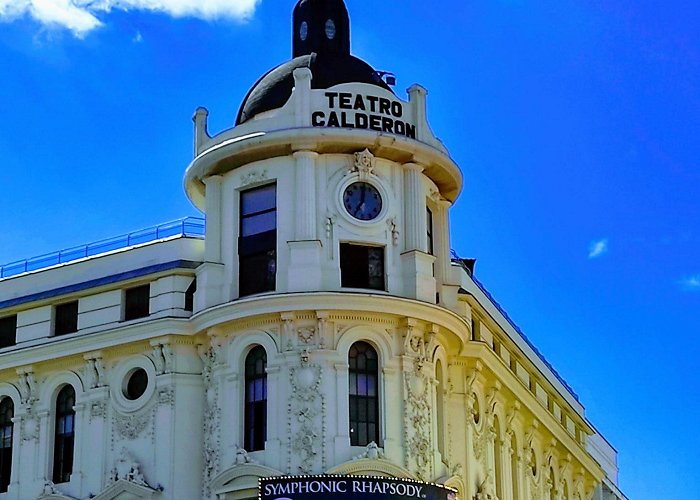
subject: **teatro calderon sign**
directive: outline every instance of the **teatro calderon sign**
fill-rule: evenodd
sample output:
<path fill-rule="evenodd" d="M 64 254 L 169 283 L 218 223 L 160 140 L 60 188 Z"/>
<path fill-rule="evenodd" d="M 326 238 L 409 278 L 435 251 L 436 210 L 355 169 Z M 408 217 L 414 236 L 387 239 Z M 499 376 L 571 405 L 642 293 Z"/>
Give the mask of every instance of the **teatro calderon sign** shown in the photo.
<path fill-rule="evenodd" d="M 321 99 L 316 98 L 312 108 L 311 122 L 314 127 L 327 127 L 361 129 L 378 131 L 403 136 L 412 139 L 416 139 L 416 125 L 412 123 L 405 108 L 405 103 L 397 99 L 387 91 L 385 96 L 373 95 L 365 92 L 349 91 L 324 91 Z"/>
<path fill-rule="evenodd" d="M 416 500 L 456 500 L 456 491 L 440 485 L 401 479 L 358 476 L 315 476 L 305 477 L 263 478 L 259 480 L 259 500 Z"/>

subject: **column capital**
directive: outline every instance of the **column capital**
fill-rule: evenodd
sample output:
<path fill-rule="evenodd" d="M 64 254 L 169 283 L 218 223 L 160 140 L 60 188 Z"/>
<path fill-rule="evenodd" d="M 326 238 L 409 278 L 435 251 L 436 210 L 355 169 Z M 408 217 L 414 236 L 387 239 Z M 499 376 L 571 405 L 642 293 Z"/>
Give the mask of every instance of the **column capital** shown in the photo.
<path fill-rule="evenodd" d="M 425 166 L 419 163 L 413 162 L 407 162 L 409 163 L 404 163 L 403 166 L 406 170 L 414 171 L 420 173 L 421 173 L 425 170 Z"/>
<path fill-rule="evenodd" d="M 302 158 L 311 158 L 315 159 L 320 155 L 316 152 L 311 150 L 307 147 L 308 148 L 301 148 L 297 150 L 294 151 L 292 155 L 295 159 Z"/>

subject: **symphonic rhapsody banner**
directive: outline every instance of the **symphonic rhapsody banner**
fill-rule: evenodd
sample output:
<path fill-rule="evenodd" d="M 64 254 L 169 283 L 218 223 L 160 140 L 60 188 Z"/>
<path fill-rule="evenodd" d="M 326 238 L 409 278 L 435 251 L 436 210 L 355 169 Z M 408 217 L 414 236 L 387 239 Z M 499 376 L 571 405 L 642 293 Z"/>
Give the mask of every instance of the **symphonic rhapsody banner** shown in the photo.
<path fill-rule="evenodd" d="M 266 500 L 414 500 L 456 500 L 456 491 L 441 485 L 401 479 L 358 476 L 311 476 L 302 477 L 261 478 L 259 482 L 259 500 Z"/>

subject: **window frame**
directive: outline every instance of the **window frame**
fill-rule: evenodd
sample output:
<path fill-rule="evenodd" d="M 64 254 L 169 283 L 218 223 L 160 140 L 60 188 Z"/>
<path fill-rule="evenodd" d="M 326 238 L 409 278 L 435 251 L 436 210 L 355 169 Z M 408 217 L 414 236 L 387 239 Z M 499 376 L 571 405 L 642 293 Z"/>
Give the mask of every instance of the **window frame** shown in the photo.
<path fill-rule="evenodd" d="M 17 314 L 5 316 L 0 318 L 0 349 L 17 345 L 17 330 L 18 318 Z M 11 324 L 14 327 L 6 329 L 8 330 L 3 332 L 3 327 L 4 328 Z M 12 330 L 12 334 L 8 333 Z"/>
<path fill-rule="evenodd" d="M 122 303 L 123 311 L 122 315 L 123 321 L 129 321 L 146 318 L 151 315 L 150 307 L 151 303 L 150 297 L 151 289 L 150 291 L 151 283 L 141 284 L 125 288 L 122 293 Z M 142 303 L 139 307 L 142 309 L 138 309 L 134 312 L 130 312 L 129 303 L 129 294 L 145 289 L 147 290 L 147 306 L 144 312 Z"/>
<path fill-rule="evenodd" d="M 65 384 L 58 392 L 55 398 L 53 441 L 53 456 L 51 477 L 54 484 L 70 482 L 75 459 L 75 435 L 76 413 L 75 409 L 76 399 L 76 392 L 74 387 L 70 384 Z M 59 432 L 68 417 L 73 417 L 69 420 L 70 424 L 70 432 Z M 70 389 L 71 395 L 67 395 Z M 72 405 L 69 404 L 72 398 Z M 62 397 L 66 400 L 62 402 Z"/>
<path fill-rule="evenodd" d="M 12 419 L 15 413 L 15 407 L 14 402 L 10 396 L 4 396 L 0 402 L 0 493 L 6 493 L 11 482 L 13 455 L 14 425 Z M 9 403 L 10 407 L 9 410 L 3 407 Z M 8 411 L 12 414 L 6 419 Z M 9 437 L 6 435 L 9 427 Z"/>
<path fill-rule="evenodd" d="M 239 191 L 238 260 L 239 267 L 238 278 L 239 297 L 244 297 L 262 293 L 275 292 L 277 287 L 277 271 L 278 251 L 277 247 L 278 225 L 277 211 L 278 213 L 277 183 L 273 182 Z M 246 195 L 271 188 L 274 192 L 274 206 L 270 208 L 244 213 L 244 204 Z M 244 235 L 244 225 L 247 220 L 269 214 L 274 214 L 274 228 L 262 232 Z M 262 260 L 267 263 L 267 270 L 263 278 L 253 272 L 257 268 L 251 263 Z M 274 267 L 274 271 L 270 270 L 270 266 Z"/>
<path fill-rule="evenodd" d="M 344 289 L 359 290 L 370 290 L 376 292 L 388 292 L 387 265 L 387 253 L 385 245 L 360 243 L 349 241 L 341 241 L 339 244 L 339 255 L 340 287 Z M 382 274 L 382 287 L 371 286 L 372 276 L 370 276 L 370 259 L 369 250 L 377 250 L 381 251 Z M 367 263 L 367 269 L 362 273 L 355 273 L 356 267 L 350 268 L 346 265 L 344 267 L 344 261 L 347 263 L 357 263 L 356 255 L 350 257 L 349 252 L 353 246 L 356 254 L 358 249 L 363 249 L 367 251 L 367 258 L 362 261 Z M 359 274 L 366 279 L 366 284 L 358 284 L 354 277 Z"/>
<path fill-rule="evenodd" d="M 352 343 L 347 353 L 348 369 L 348 432 L 351 446 L 363 447 L 374 441 L 380 448 L 382 444 L 382 413 L 381 366 L 381 360 L 378 349 L 367 340 L 359 340 Z M 352 356 L 353 350 L 358 346 L 366 346 L 362 354 L 370 351 L 374 354 L 376 366 L 374 370 L 353 368 Z M 357 393 L 359 376 L 367 376 L 374 375 L 374 395 L 353 394 L 353 377 L 355 381 L 355 388 Z M 361 402 L 365 404 L 365 413 L 368 419 L 362 422 L 359 418 Z M 374 400 L 373 422 L 369 419 L 369 400 Z M 365 425 L 365 441 L 361 440 L 360 425 Z M 359 419 L 353 420 L 353 401 L 357 402 L 357 408 L 355 412 Z M 373 423 L 374 433 L 370 433 L 370 427 Z"/>
<path fill-rule="evenodd" d="M 79 327 L 78 323 L 79 317 L 79 300 L 74 300 L 61 303 L 54 305 L 53 310 L 53 320 L 52 337 L 58 337 L 67 335 L 78 332 Z M 73 319 L 73 311 L 71 310 L 70 327 L 63 327 L 68 321 L 61 317 L 69 306 L 75 308 Z"/>
<path fill-rule="evenodd" d="M 263 451 L 267 440 L 268 414 L 268 378 L 267 374 L 268 358 L 266 349 L 261 345 L 255 345 L 248 352 L 243 363 L 244 369 L 244 388 L 243 392 L 244 420 L 244 449 L 248 452 Z M 262 382 L 262 398 L 257 399 L 256 394 L 258 390 L 257 382 Z M 261 371 L 257 365 L 260 360 L 263 364 Z M 251 386 L 253 394 L 251 398 Z"/>

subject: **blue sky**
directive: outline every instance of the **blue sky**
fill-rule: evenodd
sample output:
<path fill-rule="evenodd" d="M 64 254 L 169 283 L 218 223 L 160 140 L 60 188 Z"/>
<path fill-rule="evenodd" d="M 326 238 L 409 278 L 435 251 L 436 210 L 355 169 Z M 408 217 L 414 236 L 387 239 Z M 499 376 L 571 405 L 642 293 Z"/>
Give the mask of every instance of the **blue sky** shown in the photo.
<path fill-rule="evenodd" d="M 477 275 L 583 399 L 589 418 L 620 451 L 621 485 L 631 499 L 700 499 L 697 460 L 700 443 L 700 339 L 700 29 L 700 6 L 683 0 L 610 0 L 538 2 L 510 0 L 420 2 L 416 0 L 347 1 L 353 22 L 353 52 L 378 68 L 397 73 L 399 93 L 416 81 L 429 89 L 430 122 L 464 172 L 466 187 L 452 214 L 453 245 L 460 255 L 478 258 Z M 3 182 L 0 262 L 4 263 L 115 235 L 196 213 L 183 194 L 182 175 L 192 156 L 192 113 L 200 104 L 209 108 L 212 132 L 231 127 L 244 94 L 263 72 L 289 58 L 291 1 L 253 0 L 53 0 L 53 9 L 40 8 L 30 0 L 0 0 L 0 174 Z"/>

